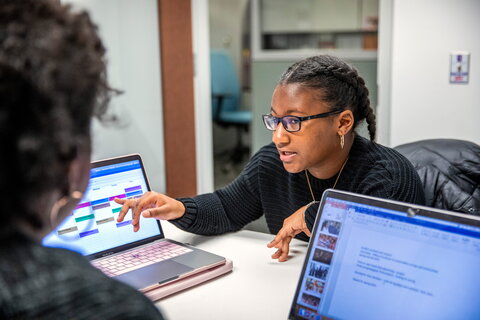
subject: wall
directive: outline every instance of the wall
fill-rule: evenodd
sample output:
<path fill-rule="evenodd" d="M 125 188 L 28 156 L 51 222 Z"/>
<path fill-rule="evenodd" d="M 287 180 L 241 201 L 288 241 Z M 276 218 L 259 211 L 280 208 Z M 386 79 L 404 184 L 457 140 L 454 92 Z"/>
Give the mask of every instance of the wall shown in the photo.
<path fill-rule="evenodd" d="M 241 77 L 242 39 L 242 31 L 247 20 L 245 16 L 247 10 L 248 0 L 209 0 L 210 28 L 210 48 L 222 48 L 228 50 L 231 54 L 233 60 L 239 77 Z"/>
<path fill-rule="evenodd" d="M 209 31 L 209 0 L 195 0 L 191 2 L 192 8 L 192 31 L 194 58 L 195 69 L 194 82 L 195 106 L 195 137 L 197 168 L 196 166 L 197 178 L 197 193 L 201 194 L 214 191 L 213 172 L 213 161 L 212 126 L 211 103 L 210 68 L 210 61 L 209 56 L 210 48 L 209 44 L 210 40 Z"/>
<path fill-rule="evenodd" d="M 476 0 L 402 0 L 393 2 L 393 18 L 391 58 L 392 65 L 391 76 L 391 110 L 390 144 L 393 146 L 412 141 L 431 138 L 454 138 L 470 140 L 480 144 L 480 40 L 480 1 Z M 466 84 L 449 84 L 449 53 L 456 50 L 469 51 L 471 60 L 470 67 L 470 82 Z"/>
<path fill-rule="evenodd" d="M 93 160 L 131 153 L 140 153 L 143 157 L 152 189 L 165 193 L 165 174 L 163 143 L 163 128 L 160 75 L 159 43 L 157 9 L 156 0 L 103 0 L 99 1 L 91 0 L 70 0 L 76 7 L 85 8 L 91 13 L 94 20 L 98 25 L 100 34 L 107 49 L 108 69 L 108 77 L 112 87 L 123 90 L 124 94 L 112 100 L 109 109 L 119 117 L 119 121 L 116 125 L 107 127 L 94 120 L 93 129 Z"/>

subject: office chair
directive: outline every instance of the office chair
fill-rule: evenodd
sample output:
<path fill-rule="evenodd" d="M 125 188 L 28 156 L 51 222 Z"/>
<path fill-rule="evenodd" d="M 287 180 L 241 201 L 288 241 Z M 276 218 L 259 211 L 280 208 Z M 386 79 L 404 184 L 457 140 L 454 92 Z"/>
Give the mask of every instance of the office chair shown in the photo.
<path fill-rule="evenodd" d="M 225 128 L 235 126 L 237 133 L 236 144 L 232 151 L 230 158 L 234 163 L 240 162 L 245 154 L 248 154 L 249 148 L 242 143 L 242 131 L 247 132 L 252 119 L 252 112 L 247 110 L 240 110 L 241 96 L 241 92 L 238 78 L 231 58 L 227 51 L 223 50 L 212 50 L 210 55 L 211 77 L 212 111 L 213 121 L 221 126 Z"/>
<path fill-rule="evenodd" d="M 422 181 L 425 193 L 427 206 L 460 212 L 469 214 L 480 215 L 480 146 L 474 143 L 462 140 L 448 139 L 432 139 L 413 142 L 401 145 L 394 148 L 410 160 L 420 177 Z"/>

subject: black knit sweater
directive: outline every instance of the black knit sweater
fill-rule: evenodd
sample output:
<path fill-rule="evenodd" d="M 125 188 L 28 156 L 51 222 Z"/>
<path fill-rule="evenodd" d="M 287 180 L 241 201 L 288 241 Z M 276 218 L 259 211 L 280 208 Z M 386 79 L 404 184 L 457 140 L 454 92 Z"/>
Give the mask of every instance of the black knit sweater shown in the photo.
<path fill-rule="evenodd" d="M 284 168 L 273 143 L 262 148 L 254 155 L 241 174 L 230 184 L 224 188 L 211 193 L 200 195 L 193 198 L 180 198 L 187 210 L 182 218 L 170 221 L 175 225 L 184 230 L 194 233 L 207 235 L 220 234 L 238 230 L 250 222 L 256 220 L 264 214 L 271 234 L 276 234 L 282 226 L 285 219 L 301 207 L 312 201 L 311 196 L 304 172 L 293 174 L 287 172 Z M 425 200 L 421 181 L 411 163 L 404 157 L 394 150 L 369 141 L 357 135 L 350 151 L 348 160 L 338 181 L 335 189 L 412 203 L 423 204 Z M 337 176 L 324 180 L 308 175 L 316 200 L 320 199 L 323 192 L 334 185 Z M 308 228 L 312 229 L 319 204 L 310 206 L 305 215 Z M 308 241 L 308 237 L 302 232 L 297 238 Z"/>
<path fill-rule="evenodd" d="M 63 249 L 43 247 L 38 243 L 23 235 L 18 233 L 5 237 L 3 234 L 0 243 L 0 319 L 163 319 L 158 309 L 144 296 L 133 288 L 109 278 L 100 271 L 92 266 L 86 258 L 74 252 Z"/>

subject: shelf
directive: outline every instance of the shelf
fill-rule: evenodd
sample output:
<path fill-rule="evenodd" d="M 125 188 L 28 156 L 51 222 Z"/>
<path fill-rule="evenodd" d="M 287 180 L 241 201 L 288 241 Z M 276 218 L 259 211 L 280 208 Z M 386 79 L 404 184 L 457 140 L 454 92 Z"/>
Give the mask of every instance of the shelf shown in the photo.
<path fill-rule="evenodd" d="M 329 30 L 315 31 L 311 30 L 307 31 L 298 31 L 292 30 L 278 31 L 262 32 L 263 35 L 305 35 L 326 34 L 377 34 L 378 30 L 357 29 L 355 30 L 351 29 L 353 30 Z"/>
<path fill-rule="evenodd" d="M 377 33 L 371 31 L 369 32 L 345 32 L 323 33 L 292 33 L 284 34 L 280 33 L 270 34 L 263 34 L 261 39 L 262 49 L 266 51 L 273 50 L 311 49 L 331 49 L 354 50 L 377 50 Z"/>
<path fill-rule="evenodd" d="M 330 49 L 293 49 L 291 50 L 264 50 L 257 52 L 253 52 L 252 59 L 255 61 L 298 61 L 311 56 L 323 54 L 328 54 L 336 56 L 346 60 L 367 61 L 377 60 L 377 50 L 352 50 Z"/>
<path fill-rule="evenodd" d="M 295 1 L 287 0 L 252 0 L 252 56 L 254 60 L 284 61 L 299 60 L 309 56 L 321 54 L 331 54 L 349 60 L 377 60 L 378 16 L 378 0 L 299 0 Z"/>

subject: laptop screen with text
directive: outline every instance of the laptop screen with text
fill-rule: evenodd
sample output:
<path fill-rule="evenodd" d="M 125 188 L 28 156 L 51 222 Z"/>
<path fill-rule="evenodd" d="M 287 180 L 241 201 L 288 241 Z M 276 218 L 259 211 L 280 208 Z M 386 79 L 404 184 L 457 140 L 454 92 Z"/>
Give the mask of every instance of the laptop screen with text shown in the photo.
<path fill-rule="evenodd" d="M 412 217 L 409 206 L 369 197 L 358 197 L 353 194 L 327 191 L 322 200 L 307 255 L 290 313 L 290 319 L 480 319 L 480 309 L 474 301 L 480 294 L 480 278 L 477 273 L 480 262 L 480 223 L 478 218 L 450 215 L 444 211 L 416 206 L 419 213 Z"/>
<path fill-rule="evenodd" d="M 150 189 L 141 160 L 138 156 L 134 155 L 123 158 L 103 161 L 99 163 L 93 163 L 90 173 L 89 185 L 82 199 L 73 212 L 52 232 L 44 238 L 43 242 L 45 246 L 66 248 L 79 252 L 84 255 L 90 255 L 144 240 L 153 237 L 162 235 L 160 224 L 156 219 L 142 219 L 140 231 L 134 232 L 131 223 L 131 209 L 127 214 L 122 222 L 116 222 L 122 205 L 115 203 L 114 198 L 127 199 L 139 197 Z"/>

